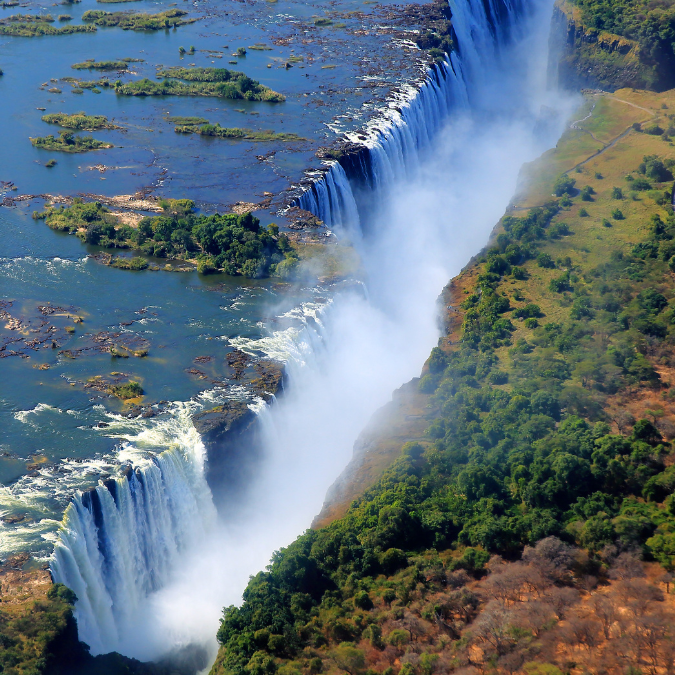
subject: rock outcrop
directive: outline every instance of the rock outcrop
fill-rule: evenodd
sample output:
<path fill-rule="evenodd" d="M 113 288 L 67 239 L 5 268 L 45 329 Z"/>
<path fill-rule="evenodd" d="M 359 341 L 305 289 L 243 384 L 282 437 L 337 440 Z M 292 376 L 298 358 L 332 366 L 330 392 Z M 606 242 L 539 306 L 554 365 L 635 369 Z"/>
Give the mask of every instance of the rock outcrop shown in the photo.
<path fill-rule="evenodd" d="M 216 505 L 219 509 L 227 508 L 251 482 L 253 474 L 262 454 L 262 439 L 258 415 L 250 408 L 250 400 L 230 400 L 223 404 L 195 414 L 192 419 L 196 429 L 200 435 L 207 451 L 206 478 L 213 494 Z M 269 360 L 254 361 L 249 355 L 237 351 L 228 356 L 228 362 L 234 373 L 232 378 L 247 388 L 249 392 L 269 402 L 283 389 L 284 370 L 282 364 Z"/>
<path fill-rule="evenodd" d="M 552 18 L 550 59 L 549 74 L 553 82 L 567 89 L 596 88 L 611 91 L 627 87 L 650 89 L 659 89 L 658 77 L 653 67 L 642 62 L 638 43 L 621 36 L 587 27 L 583 24 L 579 10 L 565 0 L 557 0 Z"/>

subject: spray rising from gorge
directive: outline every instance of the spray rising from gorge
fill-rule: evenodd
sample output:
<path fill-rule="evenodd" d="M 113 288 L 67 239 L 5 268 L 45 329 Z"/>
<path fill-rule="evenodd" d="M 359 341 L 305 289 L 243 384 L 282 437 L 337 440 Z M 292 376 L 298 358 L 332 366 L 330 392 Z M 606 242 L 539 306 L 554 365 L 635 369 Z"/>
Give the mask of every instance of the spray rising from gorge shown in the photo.
<path fill-rule="evenodd" d="M 97 653 L 115 650 L 144 660 L 156 659 L 191 644 L 203 645 L 214 655 L 214 636 L 222 606 L 238 602 L 249 575 L 264 566 L 273 550 L 288 543 L 310 523 L 331 483 L 349 460 L 355 439 L 374 411 L 388 400 L 392 390 L 416 375 L 438 336 L 436 299 L 442 287 L 484 243 L 515 190 L 520 166 L 554 143 L 563 128 L 565 102 L 546 89 L 547 50 L 551 3 L 517 4 L 460 0 L 450 3 L 459 49 L 431 73 L 419 91 L 410 93 L 368 130 L 367 150 L 349 171 L 336 162 L 298 202 L 352 242 L 362 259 L 363 285 L 316 288 L 317 301 L 298 310 L 305 324 L 304 330 L 277 332 L 262 340 L 235 340 L 232 344 L 247 352 L 287 356 L 288 385 L 284 394 L 272 407 L 259 407 L 265 451 L 249 486 L 216 518 L 211 493 L 203 475 L 203 448 L 188 419 L 175 412 L 165 451 L 156 461 L 75 500 L 69 508 L 52 563 L 53 577 L 74 589 L 79 599 L 75 610 L 81 638 Z M 542 105 L 547 107 L 546 124 L 541 124 Z"/>

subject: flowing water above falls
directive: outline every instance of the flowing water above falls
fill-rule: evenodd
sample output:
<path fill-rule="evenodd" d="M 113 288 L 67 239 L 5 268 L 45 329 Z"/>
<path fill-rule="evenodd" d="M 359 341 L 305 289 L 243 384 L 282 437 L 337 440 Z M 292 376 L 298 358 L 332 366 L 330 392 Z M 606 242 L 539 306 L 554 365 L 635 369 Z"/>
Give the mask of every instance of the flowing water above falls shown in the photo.
<path fill-rule="evenodd" d="M 249 574 L 264 566 L 272 551 L 298 535 L 317 513 L 327 488 L 348 460 L 357 435 L 374 410 L 388 400 L 391 390 L 417 374 L 438 336 L 436 298 L 443 285 L 482 245 L 513 194 L 520 165 L 554 142 L 561 129 L 559 121 L 536 140 L 532 135 L 541 105 L 559 105 L 543 88 L 550 7 L 460 0 L 451 3 L 459 50 L 432 71 L 422 88 L 402 88 L 395 101 L 357 137 L 365 149 L 345 161 L 330 164 L 298 201 L 343 236 L 349 236 L 361 258 L 364 285 L 296 287 L 292 301 L 266 286 L 255 291 L 264 295 L 264 311 L 234 311 L 226 329 L 214 336 L 214 326 L 189 338 L 210 351 L 209 338 L 220 337 L 220 344 L 287 361 L 289 381 L 285 395 L 269 408 L 258 407 L 266 453 L 241 500 L 224 517 L 216 518 L 203 473 L 203 451 L 187 412 L 205 404 L 194 395 L 192 404 L 175 404 L 156 419 L 127 421 L 107 415 L 103 434 L 117 443 L 116 462 L 123 467 L 126 451 L 135 469 L 77 497 L 68 508 L 51 563 L 55 578 L 73 587 L 79 599 L 75 610 L 81 637 L 97 652 L 116 650 L 143 659 L 155 658 L 195 642 L 211 647 L 222 605 L 238 602 Z M 213 402 L 237 395 L 214 388 Z M 171 347 L 172 326 L 167 322 L 165 342 Z M 249 328 L 238 332 L 237 319 Z"/>

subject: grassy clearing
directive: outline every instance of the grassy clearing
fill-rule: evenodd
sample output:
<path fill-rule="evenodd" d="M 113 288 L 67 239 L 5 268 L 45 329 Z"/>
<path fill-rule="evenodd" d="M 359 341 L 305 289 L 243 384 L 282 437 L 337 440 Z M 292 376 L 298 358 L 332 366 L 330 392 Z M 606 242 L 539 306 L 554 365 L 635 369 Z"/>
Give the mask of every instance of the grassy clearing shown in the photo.
<path fill-rule="evenodd" d="M 604 141 L 605 150 L 593 157 L 598 145 L 588 134 L 575 130 L 567 131 L 556 148 L 531 164 L 529 175 L 538 177 L 531 182 L 531 193 L 517 200 L 514 215 L 521 215 L 521 210 L 550 200 L 554 177 L 564 171 L 576 181 L 575 188 L 592 187 L 592 199 L 586 202 L 578 195 L 552 219 L 551 226 L 564 221 L 574 235 L 546 241 L 546 250 L 553 260 L 570 260 L 572 267 L 596 268 L 609 260 L 614 251 L 627 256 L 639 242 L 643 241 L 653 227 L 652 217 L 656 212 L 666 217 L 672 180 L 661 182 L 649 180 L 652 190 L 633 191 L 627 176 L 644 179 L 638 169 L 645 156 L 655 155 L 664 160 L 675 160 L 675 147 L 661 137 L 636 131 L 630 127 L 636 121 L 667 118 L 668 109 L 660 107 L 673 101 L 673 91 L 660 94 L 622 90 L 613 95 L 601 96 L 590 118 L 583 123 L 583 128 Z M 548 322 L 562 322 L 569 316 L 571 301 L 550 289 L 551 280 L 561 275 L 560 268 L 541 268 L 534 259 L 522 265 L 528 276 L 526 283 L 512 279 L 503 283 L 504 294 L 522 298 L 517 306 L 536 300 Z M 531 336 L 532 332 L 519 320 L 512 336 L 513 343 Z M 508 349 L 504 347 L 496 351 L 506 363 Z M 623 215 L 622 219 L 613 218 L 612 213 L 618 209 Z M 615 199 L 616 187 L 621 190 L 624 199 Z M 582 151 L 584 146 L 588 154 L 584 157 Z M 626 135 L 610 144 L 628 130 Z"/>
<path fill-rule="evenodd" d="M 517 196 L 515 201 L 516 207 L 525 208 L 541 204 L 550 199 L 551 194 L 549 189 L 556 176 L 564 172 L 572 171 L 579 165 L 589 161 L 594 154 L 607 152 L 607 147 L 613 143 L 635 123 L 639 124 L 648 121 L 663 121 L 666 111 L 661 108 L 662 98 L 671 99 L 671 93 L 659 94 L 647 92 L 636 94 L 628 90 L 619 90 L 613 95 L 607 94 L 590 96 L 574 117 L 579 121 L 575 123 L 576 128 L 568 128 L 554 149 L 549 151 L 533 162 L 525 165 L 521 173 L 521 183 L 526 186 L 526 194 Z M 584 119 L 590 112 L 593 107 L 591 115 L 588 119 Z"/>

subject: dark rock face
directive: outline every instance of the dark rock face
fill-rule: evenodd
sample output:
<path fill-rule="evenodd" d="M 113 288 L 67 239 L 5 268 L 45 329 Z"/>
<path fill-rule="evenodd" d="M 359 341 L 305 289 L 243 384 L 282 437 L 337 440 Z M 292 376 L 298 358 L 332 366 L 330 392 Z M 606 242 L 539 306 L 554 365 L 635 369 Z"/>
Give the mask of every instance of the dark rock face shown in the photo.
<path fill-rule="evenodd" d="M 215 504 L 220 511 L 227 510 L 234 504 L 251 481 L 255 467 L 262 455 L 262 447 L 259 424 L 257 416 L 244 401 L 231 401 L 223 405 L 194 415 L 193 422 L 207 450 L 206 478 L 213 495 Z"/>
<path fill-rule="evenodd" d="M 257 465 L 262 457 L 262 445 L 261 430 L 258 415 L 250 409 L 247 401 L 233 400 L 208 410 L 195 414 L 192 419 L 196 429 L 200 435 L 207 451 L 206 478 L 213 495 L 215 504 L 220 511 L 227 510 L 233 507 L 251 482 Z M 261 360 L 253 364 L 253 376 L 245 379 L 249 390 L 268 401 L 272 400 L 283 387 L 284 370 L 281 365 L 273 361 Z M 242 356 L 238 361 L 242 368 L 249 363 Z"/>

